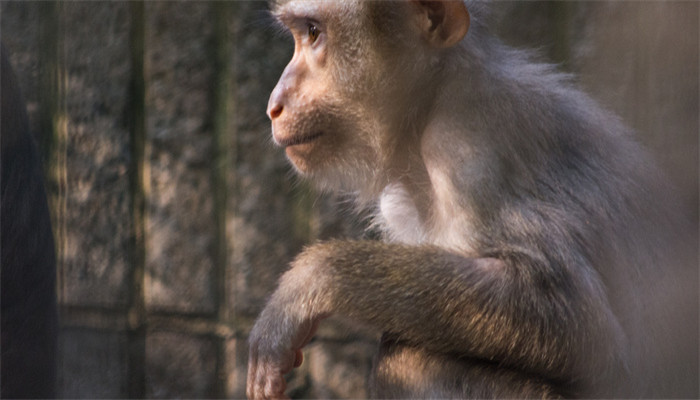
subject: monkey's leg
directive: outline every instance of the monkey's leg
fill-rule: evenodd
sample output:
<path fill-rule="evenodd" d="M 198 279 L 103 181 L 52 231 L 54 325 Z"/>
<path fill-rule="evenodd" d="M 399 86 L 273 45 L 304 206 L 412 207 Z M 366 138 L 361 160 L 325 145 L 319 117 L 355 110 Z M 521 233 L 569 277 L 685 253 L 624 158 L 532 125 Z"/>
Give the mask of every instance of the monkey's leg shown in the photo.
<path fill-rule="evenodd" d="M 399 343 L 383 338 L 380 351 L 376 359 L 370 388 L 372 398 L 561 398 L 565 397 L 556 386 L 539 377 L 483 361 L 430 352 L 420 348 Z"/>

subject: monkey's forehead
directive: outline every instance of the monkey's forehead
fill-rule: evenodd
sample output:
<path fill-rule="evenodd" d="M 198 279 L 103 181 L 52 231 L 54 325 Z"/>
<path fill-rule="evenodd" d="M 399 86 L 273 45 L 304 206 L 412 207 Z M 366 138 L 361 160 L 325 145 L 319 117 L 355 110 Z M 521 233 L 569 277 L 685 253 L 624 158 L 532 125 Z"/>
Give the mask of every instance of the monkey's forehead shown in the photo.
<path fill-rule="evenodd" d="M 279 20 L 285 17 L 292 17 L 309 16 L 319 14 L 336 14 L 343 15 L 349 13 L 361 13 L 367 10 L 367 5 L 375 2 L 368 0 L 268 0 L 269 9 L 272 15 Z M 480 25 L 487 25 L 491 14 L 491 4 L 494 0 L 462 0 L 465 4 L 470 14 L 472 26 Z M 406 0 L 377 0 L 380 2 L 401 2 Z"/>
<path fill-rule="evenodd" d="M 289 13 L 293 13 L 297 14 L 319 8 L 322 4 L 333 0 L 325 0 L 327 1 L 319 0 L 269 0 L 268 2 L 270 10 L 276 16 Z"/>
<path fill-rule="evenodd" d="M 354 5 L 356 8 L 363 1 L 351 0 L 268 0 L 269 8 L 271 12 L 275 17 L 279 18 L 286 15 L 295 16 L 309 15 L 324 11 L 329 12 L 338 11 Z"/>
<path fill-rule="evenodd" d="M 276 14 L 281 6 L 289 0 L 268 0 L 268 6 L 270 11 L 274 14 Z"/>

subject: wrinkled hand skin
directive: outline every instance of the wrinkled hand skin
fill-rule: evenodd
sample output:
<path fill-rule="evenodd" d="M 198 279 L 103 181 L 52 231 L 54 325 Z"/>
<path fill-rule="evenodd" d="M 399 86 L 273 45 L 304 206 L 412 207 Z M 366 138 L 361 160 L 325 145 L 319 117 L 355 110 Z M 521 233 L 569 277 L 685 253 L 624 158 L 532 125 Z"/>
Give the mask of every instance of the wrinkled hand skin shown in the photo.
<path fill-rule="evenodd" d="M 303 358 L 301 350 L 312 338 L 317 329 L 321 316 L 312 316 L 308 302 L 299 300 L 304 298 L 304 292 L 308 293 L 303 287 L 299 287 L 300 280 L 291 278 L 301 275 L 293 269 L 283 277 L 278 288 L 257 320 L 249 336 L 249 355 L 247 385 L 247 395 L 249 399 L 288 399 L 285 394 L 286 384 L 285 375 L 295 368 L 301 365 Z"/>

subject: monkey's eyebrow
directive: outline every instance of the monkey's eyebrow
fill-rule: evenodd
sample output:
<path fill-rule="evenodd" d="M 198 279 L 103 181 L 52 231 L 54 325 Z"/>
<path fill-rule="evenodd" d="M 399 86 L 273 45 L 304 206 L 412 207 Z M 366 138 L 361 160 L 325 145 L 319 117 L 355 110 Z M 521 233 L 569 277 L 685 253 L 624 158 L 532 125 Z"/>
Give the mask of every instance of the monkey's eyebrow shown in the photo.
<path fill-rule="evenodd" d="M 290 12 L 286 12 L 284 13 L 276 15 L 276 19 L 281 23 L 285 25 L 290 27 L 298 24 L 302 21 L 314 20 L 315 19 L 307 16 L 307 15 Z"/>
<path fill-rule="evenodd" d="M 318 26 L 324 25 L 316 18 L 308 14 L 292 12 L 285 12 L 277 15 L 273 15 L 275 18 L 275 23 L 280 30 L 289 33 L 302 32 L 311 24 Z"/>
<path fill-rule="evenodd" d="M 290 27 L 296 24 L 310 22 L 319 23 L 320 19 L 317 14 L 318 10 L 312 6 L 304 6 L 297 4 L 293 6 L 289 4 L 283 4 L 271 9 L 271 13 L 276 20 L 285 25 Z"/>

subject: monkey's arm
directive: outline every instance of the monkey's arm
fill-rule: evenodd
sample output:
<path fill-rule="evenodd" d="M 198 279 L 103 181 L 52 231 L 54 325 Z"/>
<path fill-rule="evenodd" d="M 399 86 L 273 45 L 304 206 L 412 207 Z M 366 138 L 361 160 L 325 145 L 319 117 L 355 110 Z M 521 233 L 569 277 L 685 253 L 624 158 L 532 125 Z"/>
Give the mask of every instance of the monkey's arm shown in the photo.
<path fill-rule="evenodd" d="M 516 367 L 554 379 L 567 379 L 607 367 L 615 358 L 614 349 L 619 333 L 617 323 L 592 272 L 569 267 L 556 268 L 543 259 L 518 252 L 492 254 L 500 258 L 465 258 L 434 247 L 418 247 L 367 241 L 353 242 L 332 241 L 310 247 L 297 258 L 292 267 L 282 278 L 279 286 L 251 332 L 251 362 L 249 366 L 249 390 L 254 387 L 251 397 L 268 397 L 254 390 L 280 395 L 284 392 L 283 375 L 299 361 L 296 354 L 310 339 L 318 321 L 328 315 L 339 314 L 362 321 L 392 335 L 399 340 L 433 351 L 494 361 L 503 365 Z M 601 355 L 610 359 L 590 360 Z M 588 366 L 585 372 L 579 366 Z"/>

